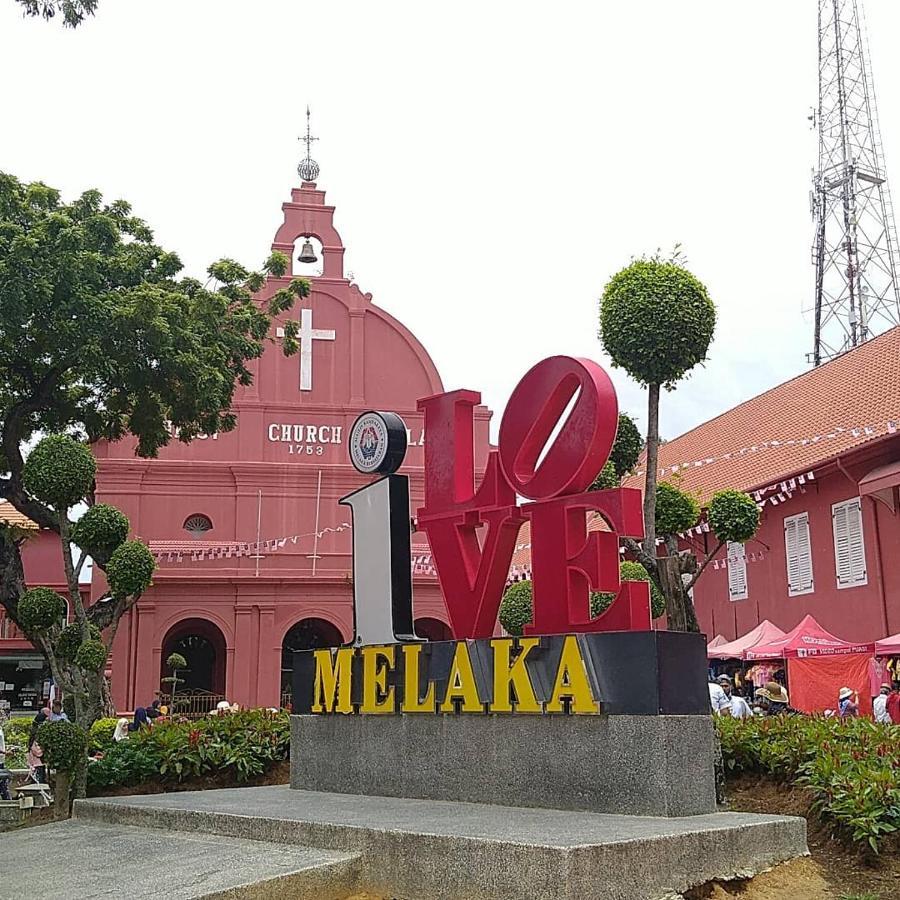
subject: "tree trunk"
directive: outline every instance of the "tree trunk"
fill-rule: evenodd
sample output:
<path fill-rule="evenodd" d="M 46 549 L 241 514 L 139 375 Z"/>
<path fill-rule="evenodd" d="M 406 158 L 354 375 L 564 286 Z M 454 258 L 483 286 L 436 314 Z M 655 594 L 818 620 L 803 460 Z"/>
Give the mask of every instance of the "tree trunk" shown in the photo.
<path fill-rule="evenodd" d="M 67 819 L 69 815 L 70 774 L 67 772 L 57 771 L 55 776 L 54 795 L 54 819 Z"/>
<path fill-rule="evenodd" d="M 644 500 L 643 505 L 645 537 L 643 544 L 645 552 L 652 557 L 656 557 L 656 538 L 655 515 L 657 486 L 659 433 L 658 423 L 660 388 L 660 384 L 649 384 L 648 389 L 648 406 L 647 449 Z"/>
<path fill-rule="evenodd" d="M 667 623 L 668 630 L 675 631 L 700 632 L 692 600 L 682 580 L 681 561 L 678 556 L 670 555 L 657 560 L 660 587 L 666 601 Z"/>
<path fill-rule="evenodd" d="M 684 605 L 684 595 L 678 558 L 673 556 L 658 558 L 657 563 L 660 586 L 666 601 L 667 627 L 669 631 L 688 631 Z"/>
<path fill-rule="evenodd" d="M 89 763 L 86 754 L 79 761 L 74 774 L 73 793 L 73 799 L 84 799 L 86 795 L 87 772 Z"/>

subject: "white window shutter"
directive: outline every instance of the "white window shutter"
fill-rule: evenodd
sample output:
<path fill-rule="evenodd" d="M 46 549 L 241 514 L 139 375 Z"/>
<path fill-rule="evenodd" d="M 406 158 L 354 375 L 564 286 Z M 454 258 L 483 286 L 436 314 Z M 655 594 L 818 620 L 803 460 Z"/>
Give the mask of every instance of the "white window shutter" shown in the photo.
<path fill-rule="evenodd" d="M 860 498 L 855 498 L 832 506 L 836 577 L 838 589 L 867 584 L 867 578 Z"/>
<path fill-rule="evenodd" d="M 728 542 L 727 547 L 727 563 L 729 598 L 732 601 L 748 599 L 748 589 L 745 550 L 744 544 L 739 542 Z"/>
<path fill-rule="evenodd" d="M 811 546 L 807 513 L 803 513 L 785 518 L 784 523 L 787 576 L 789 597 L 813 592 L 814 588 Z"/>

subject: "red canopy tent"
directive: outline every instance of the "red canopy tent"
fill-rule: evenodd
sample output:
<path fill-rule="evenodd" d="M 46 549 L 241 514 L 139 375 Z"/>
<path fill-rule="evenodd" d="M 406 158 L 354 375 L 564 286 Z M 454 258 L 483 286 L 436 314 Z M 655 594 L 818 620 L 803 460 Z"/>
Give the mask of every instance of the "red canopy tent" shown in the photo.
<path fill-rule="evenodd" d="M 708 646 L 708 657 L 714 659 L 746 659 L 746 653 L 750 649 L 783 637 L 785 633 L 768 620 L 763 620 L 759 625 L 745 635 L 733 641 L 715 645 L 711 642 Z"/>
<path fill-rule="evenodd" d="M 707 647 L 708 651 L 721 645 L 727 643 L 727 639 L 720 634 L 718 634 L 708 643 Z"/>
<path fill-rule="evenodd" d="M 807 658 L 811 657 L 856 654 L 873 654 L 875 650 L 875 643 L 851 643 L 836 637 L 824 629 L 811 615 L 807 615 L 794 629 L 781 637 L 764 644 L 759 644 L 747 650 L 746 658 L 750 660 Z"/>
<path fill-rule="evenodd" d="M 885 638 L 876 642 L 875 647 L 875 653 L 879 656 L 900 656 L 900 633 L 893 635 Z"/>
<path fill-rule="evenodd" d="M 780 638 L 754 647 L 746 652 L 745 658 L 749 660 L 787 659 L 787 671 L 792 707 L 807 712 L 819 712 L 829 708 L 836 708 L 839 688 L 846 686 L 858 692 L 861 712 L 871 714 L 871 699 L 869 693 L 869 661 L 875 651 L 875 644 L 847 642 L 828 633 L 812 616 L 807 615 L 794 629 Z"/>

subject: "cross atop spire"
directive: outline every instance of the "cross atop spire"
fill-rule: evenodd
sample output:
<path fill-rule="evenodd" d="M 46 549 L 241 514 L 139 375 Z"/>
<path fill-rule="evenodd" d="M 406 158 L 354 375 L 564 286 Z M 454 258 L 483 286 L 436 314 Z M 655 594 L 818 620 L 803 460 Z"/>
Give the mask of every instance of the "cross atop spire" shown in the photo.
<path fill-rule="evenodd" d="M 297 171 L 302 180 L 306 182 L 314 182 L 318 176 L 320 171 L 318 163 L 312 159 L 310 154 L 312 142 L 320 139 L 311 135 L 310 120 L 310 109 L 308 105 L 306 111 L 307 123 L 306 136 L 302 136 L 297 139 L 306 143 L 306 157 L 298 164 Z"/>

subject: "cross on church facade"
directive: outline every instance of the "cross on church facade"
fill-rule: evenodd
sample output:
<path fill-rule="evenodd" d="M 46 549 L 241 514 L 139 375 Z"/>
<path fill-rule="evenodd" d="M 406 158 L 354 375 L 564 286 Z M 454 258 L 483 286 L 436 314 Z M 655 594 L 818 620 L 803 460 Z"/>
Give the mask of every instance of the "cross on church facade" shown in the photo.
<path fill-rule="evenodd" d="M 336 341 L 336 330 L 328 329 L 314 329 L 312 323 L 312 310 L 305 308 L 301 310 L 300 327 L 298 334 L 300 345 L 300 391 L 312 391 L 312 373 L 313 341 L 318 340 Z"/>

